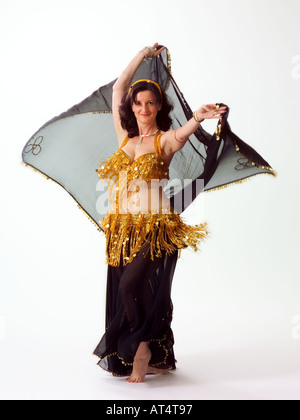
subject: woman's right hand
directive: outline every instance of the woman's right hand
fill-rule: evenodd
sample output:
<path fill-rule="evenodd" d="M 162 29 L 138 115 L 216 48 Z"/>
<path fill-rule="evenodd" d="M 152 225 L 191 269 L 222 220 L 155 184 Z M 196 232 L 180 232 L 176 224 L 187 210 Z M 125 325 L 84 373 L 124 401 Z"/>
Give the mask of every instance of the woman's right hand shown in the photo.
<path fill-rule="evenodd" d="M 226 111 L 227 113 L 227 106 L 218 107 L 217 104 L 209 104 L 205 105 L 202 105 L 196 112 L 196 114 L 197 118 L 204 119 L 219 119 Z"/>

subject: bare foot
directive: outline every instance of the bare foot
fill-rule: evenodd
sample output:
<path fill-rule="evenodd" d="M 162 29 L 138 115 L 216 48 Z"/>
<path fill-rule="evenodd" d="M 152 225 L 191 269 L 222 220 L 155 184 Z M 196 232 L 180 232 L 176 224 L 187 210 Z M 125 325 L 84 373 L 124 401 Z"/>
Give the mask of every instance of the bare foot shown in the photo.
<path fill-rule="evenodd" d="M 148 366 L 147 374 L 152 374 L 165 375 L 169 374 L 170 370 L 168 369 L 160 369 Z"/>
<path fill-rule="evenodd" d="M 125 381 L 129 382 L 134 383 L 139 383 L 143 382 L 148 370 L 148 365 L 152 355 L 149 347 L 147 343 L 143 342 L 144 343 L 141 343 L 135 356 L 133 366 L 133 370 L 131 376 Z"/>

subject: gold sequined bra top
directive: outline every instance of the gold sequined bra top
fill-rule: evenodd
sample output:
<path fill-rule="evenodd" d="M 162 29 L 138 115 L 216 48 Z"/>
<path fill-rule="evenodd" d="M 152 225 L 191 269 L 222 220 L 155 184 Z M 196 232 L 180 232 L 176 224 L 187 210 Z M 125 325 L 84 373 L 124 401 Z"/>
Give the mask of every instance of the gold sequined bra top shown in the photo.
<path fill-rule="evenodd" d="M 155 135 L 154 144 L 155 152 L 145 153 L 138 157 L 132 162 L 130 156 L 122 149 L 130 139 L 127 135 L 120 149 L 119 149 L 107 160 L 100 162 L 98 172 L 100 179 L 112 179 L 119 176 L 120 171 L 127 171 L 128 182 L 136 178 L 140 178 L 149 181 L 152 179 L 169 179 L 169 166 L 162 155 L 160 140 L 162 135 L 157 134 Z"/>
<path fill-rule="evenodd" d="M 138 210 L 144 206 L 138 205 L 134 211 L 128 211 L 128 206 L 123 204 L 123 196 L 126 191 L 126 203 L 131 204 L 130 209 L 134 207 L 135 203 L 131 203 L 131 199 L 139 189 L 143 190 L 137 185 L 136 190 L 128 189 L 129 184 L 134 181 L 147 183 L 154 180 L 160 182 L 169 180 L 169 166 L 162 154 L 160 141 L 162 136 L 157 133 L 154 140 L 155 152 L 146 153 L 141 155 L 132 161 L 128 154 L 122 149 L 129 140 L 129 136 L 125 139 L 120 148 L 109 158 L 99 163 L 99 167 L 97 171 L 99 179 L 106 180 L 108 184 L 109 198 L 112 208 L 100 222 L 100 226 L 104 229 L 106 237 L 106 247 L 107 263 L 114 266 L 119 266 L 121 262 L 125 265 L 131 262 L 145 242 L 151 243 L 150 250 L 152 260 L 155 256 L 161 256 L 161 251 L 165 249 L 169 255 L 176 250 L 190 246 L 197 252 L 198 242 L 208 234 L 206 223 L 192 227 L 185 224 L 172 207 L 164 193 L 164 200 L 151 206 L 151 210 Z M 126 176 L 126 183 L 121 181 L 121 174 Z M 145 199 L 145 195 L 141 194 L 142 200 Z"/>

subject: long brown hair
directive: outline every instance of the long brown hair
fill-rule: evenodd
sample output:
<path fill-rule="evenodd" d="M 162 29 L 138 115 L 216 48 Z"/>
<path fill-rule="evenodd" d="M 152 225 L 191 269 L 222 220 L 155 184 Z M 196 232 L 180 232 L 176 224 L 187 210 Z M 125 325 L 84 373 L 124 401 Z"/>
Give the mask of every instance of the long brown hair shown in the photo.
<path fill-rule="evenodd" d="M 135 84 L 130 91 L 123 96 L 119 110 L 122 128 L 128 132 L 129 139 L 139 135 L 139 131 L 137 121 L 135 116 L 132 110 L 132 106 L 135 100 L 138 93 L 144 91 L 151 91 L 155 94 L 157 102 L 163 105 L 161 109 L 158 113 L 156 120 L 158 126 L 160 130 L 164 131 L 168 131 L 172 124 L 172 120 L 169 115 L 173 108 L 173 107 L 164 91 L 160 92 L 158 88 L 153 83 L 149 83 L 143 80 L 142 82 Z"/>

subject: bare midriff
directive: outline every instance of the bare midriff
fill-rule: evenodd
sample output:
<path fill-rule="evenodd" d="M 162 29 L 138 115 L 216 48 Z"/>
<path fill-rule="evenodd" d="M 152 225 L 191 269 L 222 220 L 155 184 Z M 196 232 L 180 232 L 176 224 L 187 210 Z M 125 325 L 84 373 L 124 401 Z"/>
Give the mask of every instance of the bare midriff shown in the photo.
<path fill-rule="evenodd" d="M 161 210 L 170 211 L 170 201 L 163 189 L 166 184 L 165 180 L 160 181 L 152 179 L 151 181 L 139 180 L 132 181 L 128 187 L 123 189 L 121 194 L 119 196 L 119 207 L 116 212 L 123 214 L 128 213 L 151 212 L 156 213 Z"/>

